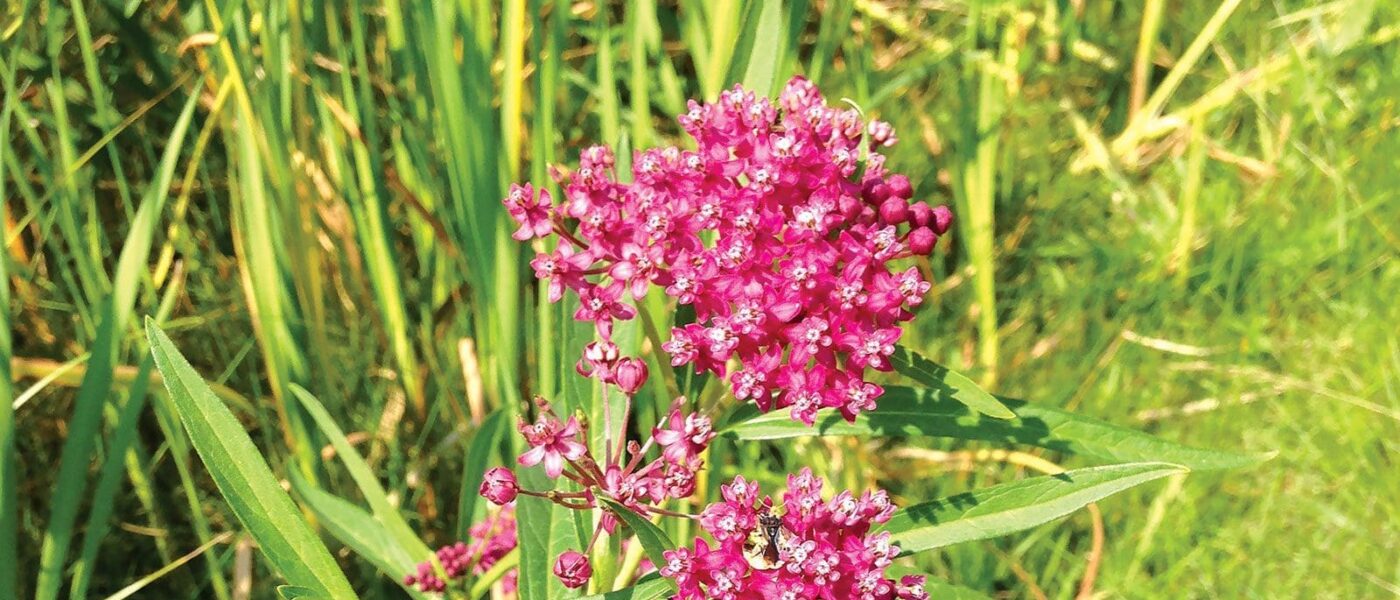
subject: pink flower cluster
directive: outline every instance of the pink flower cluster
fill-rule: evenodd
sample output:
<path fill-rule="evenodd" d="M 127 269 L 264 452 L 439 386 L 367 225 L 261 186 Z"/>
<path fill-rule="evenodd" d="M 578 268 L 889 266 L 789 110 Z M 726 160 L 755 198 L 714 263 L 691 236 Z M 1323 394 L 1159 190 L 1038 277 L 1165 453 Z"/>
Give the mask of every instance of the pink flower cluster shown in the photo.
<path fill-rule="evenodd" d="M 716 104 L 693 103 L 679 121 L 698 146 L 693 151 L 670 146 L 636 153 L 629 183 L 620 182 L 611 150 L 593 146 L 582 153 L 577 171 L 560 178 L 566 198 L 556 207 L 547 192 L 514 185 L 504 203 L 520 226 L 514 236 L 521 241 L 556 233 L 559 242 L 552 252 L 539 254 L 531 263 L 538 278 L 547 280 L 550 301 L 559 301 L 567 288 L 581 301 L 574 319 L 593 322 L 604 343 L 610 338 L 614 320 L 632 319 L 636 310 L 628 301 L 643 297 L 652 285 L 696 311 L 696 321 L 675 327 L 664 347 L 675 367 L 684 364 L 728 378 L 734 395 L 767 410 L 791 406 L 793 418 L 811 425 L 819 407 L 837 408 L 847 419 L 872 408 L 883 390 L 865 379 L 867 370 L 887 371 L 901 327 L 931 287 L 915 267 L 897 268 L 898 259 L 929 253 L 952 219 L 946 207 L 911 201 L 914 193 L 907 177 L 887 173 L 877 148 L 897 141 L 889 124 L 865 120 L 856 109 L 828 106 L 813 84 L 798 76 L 788 83 L 776 104 L 738 87 L 723 93 Z"/>
<path fill-rule="evenodd" d="M 714 547 L 698 537 L 693 547 L 669 551 L 659 573 L 677 583 L 679 600 L 814 599 L 927 600 L 921 576 L 904 577 L 898 582 L 885 577 L 885 571 L 900 550 L 891 543 L 889 532 L 870 534 L 872 525 L 886 522 L 895 511 L 886 493 L 878 490 L 857 497 L 846 490 L 828 501 L 821 499 L 822 480 L 806 469 L 790 477 L 782 502 L 786 512 L 780 516 L 771 513 L 772 497 L 759 498 L 759 487 L 740 476 L 721 488 L 724 501 L 710 504 L 701 514 L 700 525 L 715 541 Z"/>
<path fill-rule="evenodd" d="M 605 440 L 605 459 L 600 463 L 583 441 L 587 438 L 587 427 L 574 416 L 562 421 L 548 403 L 538 398 L 539 416 L 533 424 L 521 421 L 518 427 L 530 448 L 516 460 L 523 466 L 544 465 L 546 474 L 552 479 L 563 477 L 578 484 L 581 491 L 541 491 L 521 489 L 513 472 L 503 466 L 488 470 L 478 492 L 497 505 L 510 502 L 520 494 L 544 498 L 570 509 L 587 510 L 598 508 L 599 494 L 645 517 L 654 513 L 681 516 L 659 506 L 670 500 L 690 497 L 694 493 L 696 475 L 703 465 L 701 454 L 716 435 L 709 417 L 680 411 L 684 403 L 683 397 L 674 402 L 665 421 L 655 428 L 644 445 L 632 440 L 612 453 L 611 440 Z M 584 555 L 571 550 L 558 557 L 554 569 L 557 576 L 569 587 L 581 587 L 591 575 L 591 566 Z M 604 511 L 592 538 L 595 542 L 601 532 L 614 533 L 618 522 L 616 515 Z M 659 450 L 659 457 L 645 462 L 646 455 L 654 447 Z M 626 436 L 618 435 L 619 447 Z"/>
<path fill-rule="evenodd" d="M 447 579 L 440 577 L 432 561 L 425 561 L 417 565 L 415 572 L 404 576 L 403 583 L 407 586 L 413 586 L 423 592 L 443 593 L 450 583 L 461 578 L 469 572 L 476 575 L 483 574 L 517 546 L 516 522 L 513 503 L 505 506 L 491 517 L 472 526 L 469 531 L 470 543 L 460 542 L 439 548 L 436 552 L 437 561 L 442 565 L 442 573 Z M 512 569 L 500 579 L 503 593 L 513 597 L 517 586 L 518 570 Z"/>

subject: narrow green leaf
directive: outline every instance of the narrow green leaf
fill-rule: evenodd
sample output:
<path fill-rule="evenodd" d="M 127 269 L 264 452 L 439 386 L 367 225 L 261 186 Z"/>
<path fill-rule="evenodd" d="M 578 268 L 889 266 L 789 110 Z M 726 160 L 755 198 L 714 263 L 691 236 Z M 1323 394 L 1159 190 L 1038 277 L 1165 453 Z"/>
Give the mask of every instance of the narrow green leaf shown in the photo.
<path fill-rule="evenodd" d="M 498 448 L 504 431 L 508 416 L 504 410 L 497 410 L 485 418 L 472 439 L 464 459 L 460 487 L 458 515 L 458 539 L 467 539 L 467 533 L 471 525 L 477 518 L 477 507 L 480 502 L 479 489 L 494 450 Z"/>
<path fill-rule="evenodd" d="M 667 534 L 649 520 L 616 502 L 606 498 L 601 499 L 612 512 L 631 528 L 646 552 L 647 557 L 656 565 L 663 565 L 667 562 L 664 553 L 676 547 Z"/>
<path fill-rule="evenodd" d="M 377 568 L 383 574 L 397 583 L 416 599 L 428 597 L 410 586 L 403 586 L 402 580 L 404 575 L 414 572 L 420 559 L 416 559 L 399 545 L 390 531 L 369 513 L 349 502 L 312 486 L 295 470 L 290 470 L 289 477 L 294 492 L 334 537 Z"/>
<path fill-rule="evenodd" d="M 364 497 L 376 519 L 391 534 L 396 546 L 417 561 L 426 560 L 432 552 L 421 540 L 404 519 L 397 508 L 391 504 L 377 477 L 365 461 L 350 443 L 321 403 L 300 385 L 291 384 L 290 389 L 329 441 Z"/>
<path fill-rule="evenodd" d="M 1121 464 L 1075 470 L 1056 475 L 1036 477 L 961 494 L 905 508 L 897 512 L 880 530 L 892 532 L 891 541 L 900 547 L 902 555 L 909 555 L 962 542 L 991 538 L 1031 528 L 1070 514 L 1088 504 L 1137 485 L 1173 474 L 1187 472 L 1185 467 L 1167 463 L 1151 462 Z"/>
<path fill-rule="evenodd" d="M 676 592 L 673 582 L 666 578 L 654 577 L 642 581 L 635 585 L 615 591 L 591 595 L 582 598 L 579 600 L 657 600 L 669 597 Z"/>
<path fill-rule="evenodd" d="M 786 410 L 757 415 L 725 429 L 726 434 L 745 440 L 771 440 L 810 436 L 923 436 L 1022 444 L 1084 456 L 1119 462 L 1162 460 L 1197 470 L 1210 470 L 1243 467 L 1267 460 L 1272 454 L 1242 454 L 1200 449 L 1157 438 L 1148 434 L 1058 409 L 1005 398 L 1000 399 L 1014 412 L 1014 419 L 992 419 L 973 412 L 964 405 L 949 398 L 946 391 L 890 386 L 879 401 L 878 408 L 858 415 L 854 423 L 848 423 L 833 409 L 820 412 L 813 427 L 793 421 Z"/>
<path fill-rule="evenodd" d="M 286 585 L 282 585 L 277 587 L 277 592 L 280 598 L 284 600 L 324 600 L 324 597 L 317 594 L 314 590 L 300 586 Z"/>
<path fill-rule="evenodd" d="M 731 83 L 740 82 L 747 89 L 761 96 L 771 96 L 775 86 L 776 72 L 785 57 L 786 46 L 784 33 L 783 0 L 751 0 L 746 4 L 726 81 Z"/>
<path fill-rule="evenodd" d="M 11 370 L 12 346 L 8 258 L 0 257 L 0 281 L 6 282 L 0 288 L 0 331 L 0 555 L 18 556 L 18 490 L 13 398 L 14 392 Z M 0 596 L 18 597 L 19 579 L 16 559 L 0 562 Z M 14 102 L 6 100 L 0 110 L 0 131 L 9 131 Z M 11 214 L 4 173 L 0 173 L 0 215 Z M 10 224 L 0 218 L 0 239 L 7 245 L 10 238 Z M 0 143 L 0 164 L 9 162 L 8 143 Z"/>
<path fill-rule="evenodd" d="M 241 424 L 222 403 L 154 321 L 147 319 L 146 333 L 156 364 L 193 445 L 229 506 L 257 543 L 270 564 L 292 584 L 307 588 L 326 598 L 356 598 L 355 593 L 331 556 L 283 490 Z"/>
<path fill-rule="evenodd" d="M 549 555 L 549 542 L 551 530 L 551 510 L 554 504 L 545 499 L 521 495 L 517 500 L 517 541 L 520 554 L 520 571 L 518 580 L 520 600 L 548 600 L 548 578 L 552 577 L 551 573 L 553 557 Z M 517 469 L 517 475 L 521 486 L 530 489 L 546 489 L 552 484 L 540 468 Z"/>
<path fill-rule="evenodd" d="M 1009 409 L 967 377 L 931 361 L 917 353 L 901 345 L 889 359 L 897 372 L 924 386 L 947 393 L 951 397 L 978 412 L 998 419 L 1012 419 L 1015 415 Z"/>
<path fill-rule="evenodd" d="M 587 533 L 583 529 L 581 521 L 586 518 L 591 522 L 591 517 L 582 511 L 569 509 L 561 506 L 550 504 L 550 536 L 548 552 L 549 557 L 556 557 L 567 550 L 584 551 L 588 540 Z M 548 596 L 552 600 L 579 597 L 584 590 L 567 588 L 557 577 L 547 577 Z M 576 485 L 572 489 L 579 489 Z"/>

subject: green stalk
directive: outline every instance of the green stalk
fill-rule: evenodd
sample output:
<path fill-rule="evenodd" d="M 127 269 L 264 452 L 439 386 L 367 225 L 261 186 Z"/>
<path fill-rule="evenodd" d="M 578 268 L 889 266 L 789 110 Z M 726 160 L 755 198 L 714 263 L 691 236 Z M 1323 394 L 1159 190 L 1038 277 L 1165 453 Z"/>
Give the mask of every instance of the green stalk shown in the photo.
<path fill-rule="evenodd" d="M 1188 144 L 1186 174 L 1182 192 L 1179 235 L 1169 263 L 1170 268 L 1176 271 L 1176 285 L 1180 288 L 1184 287 L 1189 278 L 1190 270 L 1190 262 L 1195 235 L 1195 226 L 1197 211 L 1197 205 L 1202 185 L 1207 143 L 1203 135 L 1203 116 L 1192 119 Z"/>
<path fill-rule="evenodd" d="M 7 178 L 0 174 L 0 555 L 18 557 L 17 535 L 18 529 L 18 507 L 13 402 L 14 392 L 10 366 L 12 357 L 9 268 L 10 255 L 8 221 L 10 206 L 6 186 Z M 0 596 L 18 598 L 18 579 L 17 560 L 0 561 Z M 0 110 L 0 137 L 8 136 L 13 103 L 7 98 Z M 0 142 L 0 165 L 10 162 L 8 142 Z"/>
<path fill-rule="evenodd" d="M 645 148 L 649 146 L 653 133 L 650 102 L 650 78 L 648 74 L 648 46 L 646 37 L 649 30 L 653 32 L 649 10 L 654 11 L 651 0 L 631 0 L 628 5 L 626 20 L 629 33 L 630 54 L 629 58 L 632 131 L 632 145 L 637 148 Z"/>

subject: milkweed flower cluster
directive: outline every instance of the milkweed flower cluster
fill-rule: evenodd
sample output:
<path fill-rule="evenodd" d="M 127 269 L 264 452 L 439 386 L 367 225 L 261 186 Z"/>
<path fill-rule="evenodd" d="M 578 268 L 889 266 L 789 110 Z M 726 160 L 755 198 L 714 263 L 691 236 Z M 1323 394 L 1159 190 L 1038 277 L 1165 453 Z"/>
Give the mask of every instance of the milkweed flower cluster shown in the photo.
<path fill-rule="evenodd" d="M 923 577 L 909 576 L 896 581 L 885 577 L 885 571 L 899 552 L 887 532 L 871 534 L 871 526 L 886 522 L 895 511 L 886 493 L 880 490 L 865 493 L 858 497 L 845 490 L 827 502 L 821 496 L 823 481 L 807 469 L 788 477 L 788 489 L 781 498 L 785 513 L 779 517 L 772 513 L 772 497 L 759 498 L 759 487 L 740 476 L 721 488 L 724 501 L 710 504 L 699 517 L 701 526 L 714 540 L 714 546 L 698 537 L 692 547 L 667 551 L 659 573 L 676 582 L 679 600 L 841 599 L 880 600 L 927 600 Z"/>
<path fill-rule="evenodd" d="M 491 468 L 484 476 L 479 491 L 482 496 L 497 504 L 511 502 L 521 494 L 543 498 L 565 507 L 578 510 L 591 510 L 599 507 L 599 497 L 606 498 L 644 517 L 654 514 L 686 516 L 661 507 L 667 501 L 690 497 L 694 493 L 696 475 L 703 465 L 701 455 L 716 435 L 709 418 L 703 415 L 683 412 L 684 398 L 677 399 L 664 421 L 655 428 L 645 444 L 629 441 L 623 446 L 624 437 L 619 431 L 617 452 L 613 452 L 611 436 L 604 439 L 605 459 L 600 462 L 584 442 L 588 437 L 587 424 L 574 415 L 562 420 L 547 401 L 536 398 L 538 419 L 532 423 L 521 420 L 517 428 L 530 448 L 516 460 L 521 466 L 543 465 L 546 476 L 555 480 L 562 478 L 576 483 L 579 491 L 540 491 L 521 488 L 512 470 L 502 467 Z M 593 571 L 586 555 L 572 549 L 557 557 L 553 572 L 567 587 L 576 588 L 586 584 Z M 615 533 L 618 523 L 617 516 L 604 510 L 589 544 L 590 548 L 602 532 Z M 659 457 L 649 461 L 645 458 L 654 447 Z"/>
<path fill-rule="evenodd" d="M 445 580 L 438 573 L 432 561 L 425 561 L 417 565 L 415 571 L 405 576 L 402 583 L 426 593 L 444 593 L 450 585 L 468 574 L 481 575 L 517 547 L 517 528 L 513 504 L 507 504 L 489 518 L 472 526 L 469 531 L 469 542 L 459 542 L 439 548 L 435 554 Z M 518 579 L 518 569 L 510 569 L 500 580 L 502 592 L 508 597 L 514 597 Z"/>
<path fill-rule="evenodd" d="M 897 268 L 898 259 L 929 253 L 952 221 L 948 208 L 915 201 L 908 177 L 887 172 L 877 149 L 897 142 L 889 124 L 865 120 L 856 109 L 829 106 L 812 83 L 800 77 L 790 80 L 776 103 L 736 86 L 711 104 L 692 103 L 678 121 L 695 142 L 695 151 L 670 146 L 636 153 L 627 184 L 619 176 L 616 157 L 605 147 L 587 148 L 572 174 L 556 173 L 565 195 L 557 206 L 548 191 L 514 185 L 504 203 L 519 226 L 514 238 L 522 241 L 554 234 L 558 245 L 531 261 L 536 277 L 547 282 L 551 302 L 572 290 L 581 302 L 573 318 L 594 323 L 602 343 L 609 343 L 614 322 L 634 318 L 637 309 L 627 302 L 658 286 L 680 304 L 694 307 L 695 322 L 677 324 L 664 346 L 674 366 L 687 365 L 728 379 L 734 396 L 768 410 L 792 406 L 792 418 L 811 425 L 819 408 L 837 408 L 847 419 L 872 408 L 883 390 L 866 379 L 867 370 L 887 371 L 901 327 L 931 287 L 915 267 Z M 620 372 L 582 368 L 581 372 L 621 385 Z"/>

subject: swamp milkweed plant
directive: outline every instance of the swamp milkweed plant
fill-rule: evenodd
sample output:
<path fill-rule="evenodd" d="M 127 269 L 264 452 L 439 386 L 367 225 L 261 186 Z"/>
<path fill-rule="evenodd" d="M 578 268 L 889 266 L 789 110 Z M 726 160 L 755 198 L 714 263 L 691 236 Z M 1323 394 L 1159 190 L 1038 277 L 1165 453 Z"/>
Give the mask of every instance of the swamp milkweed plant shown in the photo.
<path fill-rule="evenodd" d="M 352 473 L 372 511 L 367 513 L 292 476 L 292 488 L 329 531 L 416 597 L 573 597 L 592 592 L 606 598 L 912 600 L 972 593 L 921 574 L 907 557 L 946 545 L 1019 531 L 1053 520 L 1118 491 L 1174 473 L 1249 464 L 1258 458 L 1188 448 L 1060 410 L 992 396 L 968 379 L 899 345 L 903 325 L 912 321 L 932 286 L 918 265 L 951 226 L 951 211 L 917 200 L 909 178 L 888 170 L 879 150 L 898 141 L 890 124 L 866 119 L 855 107 L 828 104 L 812 83 L 797 76 L 772 100 L 737 85 L 708 105 L 692 101 L 678 120 L 694 146 L 653 148 L 619 157 L 602 145 L 583 149 L 575 169 L 551 168 L 554 181 L 512 186 L 502 204 L 515 223 L 512 238 L 537 250 L 531 264 L 549 302 L 565 304 L 586 333 L 569 352 L 581 385 L 565 386 L 565 397 L 501 407 L 474 434 L 464 476 L 491 508 L 463 497 L 462 521 L 481 516 L 460 541 L 432 551 L 421 541 L 318 401 L 299 387 L 295 394 Z M 725 459 L 764 441 L 829 435 L 942 437 L 1023 444 L 1118 462 L 1030 478 L 946 499 L 901 506 L 883 489 L 835 489 L 807 465 L 771 472 L 752 462 Z M 147 332 L 159 367 L 201 456 L 244 524 L 295 589 L 336 598 L 353 592 L 284 497 L 271 513 L 239 499 L 256 491 L 261 501 L 281 493 L 261 459 L 230 463 L 227 456 L 257 456 L 251 442 L 153 322 Z M 515 420 L 518 438 L 502 438 L 506 420 Z M 785 480 L 786 490 L 764 493 L 765 483 Z M 647 344 L 637 344 L 636 320 L 647 330 Z"/>

